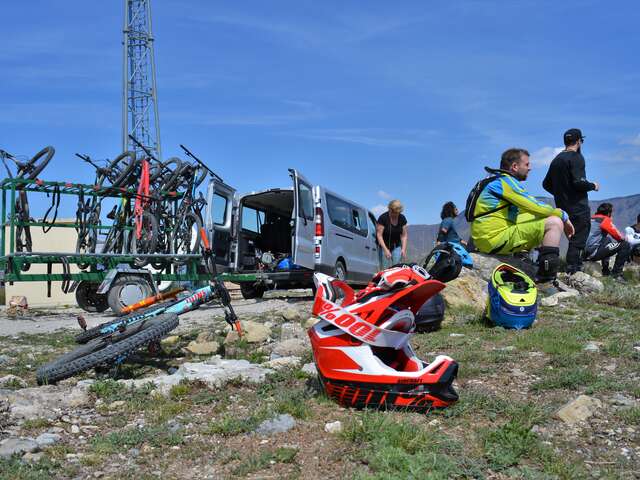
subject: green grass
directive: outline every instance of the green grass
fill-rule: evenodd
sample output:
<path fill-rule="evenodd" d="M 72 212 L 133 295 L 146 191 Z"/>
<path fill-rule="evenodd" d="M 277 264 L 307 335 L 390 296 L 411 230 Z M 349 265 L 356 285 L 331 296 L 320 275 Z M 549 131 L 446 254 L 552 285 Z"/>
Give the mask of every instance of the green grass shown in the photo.
<path fill-rule="evenodd" d="M 234 475 L 240 477 L 244 477 L 252 473 L 263 470 L 271 466 L 272 463 L 293 463 L 298 452 L 297 448 L 280 447 L 274 450 L 269 450 L 263 451 L 256 455 L 251 455 L 233 470 Z"/>
<path fill-rule="evenodd" d="M 636 425 L 636 426 L 640 424 L 640 407 L 637 406 L 629 408 L 621 409 L 616 412 L 616 416 L 623 422 L 627 425 Z"/>
<path fill-rule="evenodd" d="M 590 300 L 601 304 L 635 310 L 640 309 L 640 295 L 638 295 L 638 285 L 636 284 L 625 285 L 609 280 L 605 282 L 605 287 L 604 291 L 590 296 Z"/>
<path fill-rule="evenodd" d="M 44 429 L 52 425 L 49 419 L 43 418 L 36 418 L 32 419 L 25 420 L 21 427 L 25 430 L 37 430 Z"/>
<path fill-rule="evenodd" d="M 39 461 L 35 463 L 29 463 L 21 461 L 18 457 L 15 456 L 9 459 L 0 459 L 0 480 L 47 480 L 58 477 L 61 472 L 62 464 L 50 460 L 44 457 Z"/>
<path fill-rule="evenodd" d="M 209 435 L 234 436 L 254 431 L 262 421 L 268 418 L 272 414 L 269 410 L 262 408 L 246 417 L 237 417 L 226 413 L 221 419 L 212 420 L 201 433 Z"/>
<path fill-rule="evenodd" d="M 170 431 L 165 425 L 160 427 L 129 428 L 105 434 L 97 434 L 91 441 L 91 446 L 94 453 L 99 454 L 112 454 L 120 452 L 123 453 L 130 448 L 140 446 L 146 443 L 155 447 L 172 446 L 181 444 L 184 441 L 182 433 Z"/>

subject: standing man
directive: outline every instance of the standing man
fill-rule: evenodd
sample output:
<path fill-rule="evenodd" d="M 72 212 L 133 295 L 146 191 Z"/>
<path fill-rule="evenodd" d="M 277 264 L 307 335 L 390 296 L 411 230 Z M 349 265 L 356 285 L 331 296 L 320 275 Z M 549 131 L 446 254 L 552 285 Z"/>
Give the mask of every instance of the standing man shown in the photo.
<path fill-rule="evenodd" d="M 571 274 L 582 270 L 582 263 L 587 239 L 590 231 L 591 215 L 588 200 L 588 191 L 598 191 L 599 185 L 586 179 L 585 162 L 581 152 L 581 146 L 585 139 L 580 129 L 568 129 L 564 134 L 564 141 L 565 149 L 556 156 L 552 162 L 543 183 L 543 188 L 553 195 L 557 207 L 567 212 L 575 230 L 575 234 L 570 238 L 566 257 L 567 267 L 567 273 Z"/>

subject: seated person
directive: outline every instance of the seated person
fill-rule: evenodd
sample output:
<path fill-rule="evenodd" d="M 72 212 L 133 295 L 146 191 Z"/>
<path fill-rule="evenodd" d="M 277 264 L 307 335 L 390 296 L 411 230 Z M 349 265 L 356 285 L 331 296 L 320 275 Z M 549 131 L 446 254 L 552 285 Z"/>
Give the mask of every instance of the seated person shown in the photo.
<path fill-rule="evenodd" d="M 626 241 L 630 244 L 631 248 L 631 257 L 640 257 L 640 213 L 637 217 L 637 221 L 636 224 L 626 227 L 625 231 L 626 237 Z"/>
<path fill-rule="evenodd" d="M 597 209 L 596 214 L 591 217 L 591 224 L 589 238 L 588 236 L 585 252 L 586 259 L 592 261 L 602 261 L 602 271 L 603 275 L 607 275 L 611 274 L 614 278 L 621 279 L 624 265 L 629 258 L 631 250 L 630 244 L 625 239 L 612 222 L 613 207 L 611 203 L 605 202 L 600 205 Z M 608 259 L 616 254 L 616 259 L 614 264 L 613 271 L 609 272 L 609 263 Z"/>
<path fill-rule="evenodd" d="M 458 216 L 459 211 L 453 202 L 449 201 L 443 205 L 441 213 L 441 224 L 440 224 L 437 236 L 437 243 L 457 243 L 466 246 L 467 242 L 461 239 L 454 226 L 454 219 Z"/>
<path fill-rule="evenodd" d="M 497 177 L 486 185 L 479 196 L 472 213 L 474 219 L 471 224 L 471 236 L 476 248 L 483 253 L 496 254 L 507 254 L 529 251 L 537 247 L 539 252 L 536 282 L 541 283 L 554 281 L 559 267 L 559 246 L 563 230 L 567 237 L 574 235 L 574 228 L 566 212 L 539 201 L 527 192 L 521 182 L 526 180 L 530 170 L 529 153 L 523 149 L 511 148 L 502 154 L 499 170 L 487 169 Z"/>

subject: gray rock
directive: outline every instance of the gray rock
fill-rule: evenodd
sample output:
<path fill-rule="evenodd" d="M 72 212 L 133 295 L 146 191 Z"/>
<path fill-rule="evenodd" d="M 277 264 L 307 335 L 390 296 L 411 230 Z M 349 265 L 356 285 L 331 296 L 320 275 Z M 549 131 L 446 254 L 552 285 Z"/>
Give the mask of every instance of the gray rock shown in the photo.
<path fill-rule="evenodd" d="M 589 352 L 596 353 L 600 351 L 600 347 L 603 345 L 602 342 L 598 342 L 590 341 L 591 342 L 587 342 L 583 348 L 584 351 Z"/>
<path fill-rule="evenodd" d="M 325 424 L 324 429 L 324 431 L 328 433 L 335 434 L 342 432 L 343 428 L 342 423 L 339 421 L 333 421 L 335 422 L 330 422 Z"/>
<path fill-rule="evenodd" d="M 10 374 L 0 378 L 0 388 L 26 388 L 28 385 L 26 381 L 19 377 L 15 375 Z"/>
<path fill-rule="evenodd" d="M 295 427 L 296 423 L 295 419 L 291 415 L 287 414 L 281 414 L 275 417 L 275 418 L 263 421 L 257 428 L 254 432 L 260 435 L 270 435 L 285 432 Z"/>
<path fill-rule="evenodd" d="M 4 365 L 7 364 L 12 363 L 12 358 L 6 355 L 0 355 L 0 365 Z"/>
<path fill-rule="evenodd" d="M 265 367 L 275 369 L 273 370 L 288 369 L 292 369 L 296 368 L 300 365 L 301 361 L 301 357 L 291 356 L 283 357 L 274 358 L 263 364 Z"/>
<path fill-rule="evenodd" d="M 241 323 L 243 334 L 242 338 L 249 343 L 261 343 L 266 341 L 271 334 L 271 329 L 263 324 L 248 320 L 243 320 Z M 238 334 L 234 329 L 227 334 L 225 341 L 225 344 L 232 343 L 239 340 Z"/>
<path fill-rule="evenodd" d="M 578 290 L 580 293 L 585 294 L 598 293 L 604 291 L 604 284 L 599 280 L 584 272 L 577 272 L 572 275 L 563 275 L 562 278 L 568 285 Z"/>
<path fill-rule="evenodd" d="M 10 458 L 12 455 L 17 454 L 21 455 L 25 453 L 38 451 L 40 447 L 36 441 L 32 438 L 23 438 L 11 437 L 0 442 L 0 458 Z"/>
<path fill-rule="evenodd" d="M 7 398 L 10 406 L 10 418 L 16 419 L 53 418 L 60 416 L 61 413 L 68 409 L 75 408 L 87 404 L 90 399 L 88 392 L 88 384 L 79 384 L 71 389 L 60 386 L 55 386 L 51 385 L 40 387 L 22 389 L 13 391 L 9 390 L 1 390 L 0 394 Z"/>
<path fill-rule="evenodd" d="M 491 275 L 496 266 L 502 263 L 506 263 L 515 267 L 523 271 L 532 278 L 535 277 L 537 266 L 530 261 L 520 257 L 504 255 L 490 255 L 479 253 L 471 253 L 474 265 L 473 272 L 485 281 L 490 281 Z"/>
<path fill-rule="evenodd" d="M 181 430 L 183 429 L 183 425 L 179 422 L 174 419 L 167 422 L 167 426 L 168 430 L 172 433 L 176 433 Z"/>
<path fill-rule="evenodd" d="M 320 319 L 316 317 L 310 317 L 305 321 L 304 325 L 305 329 L 308 329 L 314 326 Z"/>
<path fill-rule="evenodd" d="M 220 346 L 217 341 L 207 341 L 201 342 L 197 341 L 192 341 L 186 346 L 186 350 L 193 354 L 198 355 L 208 355 L 215 354 L 219 350 Z"/>
<path fill-rule="evenodd" d="M 299 323 L 288 322 L 281 325 L 281 330 L 280 339 L 281 341 L 298 338 L 303 338 L 306 336 L 306 332 Z"/>
<path fill-rule="evenodd" d="M 617 394 L 612 395 L 608 400 L 611 404 L 619 407 L 630 408 L 635 407 L 637 403 L 635 399 L 631 397 L 624 395 L 620 393 L 615 393 Z"/>
<path fill-rule="evenodd" d="M 297 309 L 293 307 L 288 307 L 290 308 L 287 308 L 283 311 L 281 313 L 283 319 L 288 322 L 300 322 L 301 318 L 301 314 L 300 313 Z"/>
<path fill-rule="evenodd" d="M 43 433 L 38 436 L 35 440 L 40 447 L 44 447 L 52 445 L 59 442 L 63 438 L 59 435 L 54 433 Z"/>
<path fill-rule="evenodd" d="M 234 379 L 240 379 L 249 383 L 260 383 L 264 381 L 267 374 L 273 373 L 273 370 L 251 363 L 246 360 L 237 360 L 223 359 L 219 356 L 214 356 L 204 362 L 194 363 L 189 362 L 182 364 L 174 374 L 170 375 L 165 374 L 133 380 L 120 380 L 119 382 L 139 388 L 148 383 L 152 383 L 156 385 L 160 393 L 167 395 L 172 386 L 179 384 L 183 379 L 190 380 L 198 380 L 210 386 L 219 387 L 228 381 Z"/>
<path fill-rule="evenodd" d="M 547 297 L 541 298 L 540 303 L 542 306 L 551 307 L 558 305 L 559 301 L 565 299 L 579 296 L 579 294 L 576 290 L 570 289 L 571 290 L 556 293 Z"/>
<path fill-rule="evenodd" d="M 274 355 L 274 358 L 292 356 L 297 356 L 299 357 L 303 355 L 311 348 L 310 341 L 306 338 L 293 338 L 276 343 L 271 351 Z"/>
<path fill-rule="evenodd" d="M 36 463 L 40 461 L 44 456 L 44 452 L 31 453 L 33 452 L 27 452 L 29 453 L 25 453 L 22 457 L 22 462 L 32 463 Z"/>
<path fill-rule="evenodd" d="M 139 456 L 140 454 L 140 450 L 136 448 L 132 448 L 127 452 L 129 456 L 134 457 L 134 458 Z"/>
<path fill-rule="evenodd" d="M 314 363 L 307 363 L 300 369 L 304 372 L 310 375 L 317 375 L 318 372 L 316 367 Z"/>

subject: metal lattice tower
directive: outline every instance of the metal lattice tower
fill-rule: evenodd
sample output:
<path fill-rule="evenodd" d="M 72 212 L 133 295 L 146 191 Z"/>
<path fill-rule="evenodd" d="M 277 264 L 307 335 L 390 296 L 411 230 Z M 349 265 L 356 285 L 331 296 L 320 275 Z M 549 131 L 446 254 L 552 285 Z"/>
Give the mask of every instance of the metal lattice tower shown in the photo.
<path fill-rule="evenodd" d="M 123 62 L 122 139 L 123 150 L 135 151 L 138 157 L 146 156 L 140 147 L 136 145 L 127 135 L 131 134 L 154 154 L 156 158 L 161 159 L 160 129 L 157 96 L 155 65 L 153 42 L 150 0 L 124 0 L 125 11 L 124 16 Z"/>

